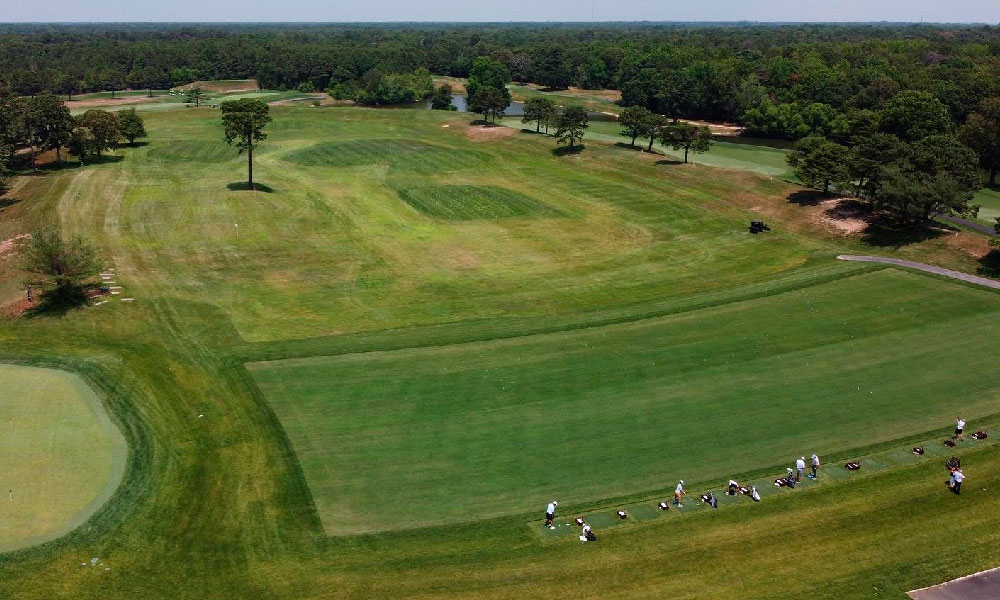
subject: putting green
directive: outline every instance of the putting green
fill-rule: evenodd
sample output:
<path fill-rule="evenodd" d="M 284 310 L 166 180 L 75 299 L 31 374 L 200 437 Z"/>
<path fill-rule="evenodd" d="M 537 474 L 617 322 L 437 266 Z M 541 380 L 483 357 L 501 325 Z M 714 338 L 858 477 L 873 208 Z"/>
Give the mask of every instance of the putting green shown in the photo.
<path fill-rule="evenodd" d="M 127 453 L 126 441 L 118 429 L 113 425 L 94 391 L 77 375 L 57 370 L 0 364 L 0 458 L 0 507 L 0 552 L 40 543 L 67 533 L 85 521 L 111 496 L 124 475 Z"/>

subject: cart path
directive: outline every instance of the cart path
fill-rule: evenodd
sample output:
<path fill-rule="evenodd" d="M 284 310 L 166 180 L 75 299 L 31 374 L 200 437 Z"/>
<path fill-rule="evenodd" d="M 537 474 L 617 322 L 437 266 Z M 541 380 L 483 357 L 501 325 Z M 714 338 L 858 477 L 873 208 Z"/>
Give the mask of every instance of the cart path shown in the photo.
<path fill-rule="evenodd" d="M 915 269 L 995 289 L 1000 289 L 1000 281 L 985 278 L 961 272 L 914 261 L 875 256 L 855 255 L 837 255 L 838 260 L 881 263 Z"/>
<path fill-rule="evenodd" d="M 964 218 L 940 214 L 936 214 L 935 217 L 944 221 L 969 228 L 986 235 L 995 238 L 1000 238 L 1000 236 L 993 226 L 991 226 Z"/>
<path fill-rule="evenodd" d="M 1000 568 L 995 568 L 930 587 L 908 592 L 909 597 L 915 600 L 994 600 L 1000 597 Z"/>

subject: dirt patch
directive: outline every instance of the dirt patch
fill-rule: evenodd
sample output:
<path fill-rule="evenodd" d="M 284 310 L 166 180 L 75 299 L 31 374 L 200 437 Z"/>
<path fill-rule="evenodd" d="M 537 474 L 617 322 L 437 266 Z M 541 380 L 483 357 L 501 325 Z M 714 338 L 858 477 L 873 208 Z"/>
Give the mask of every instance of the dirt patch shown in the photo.
<path fill-rule="evenodd" d="M 465 80 L 458 78 L 439 76 L 433 78 L 433 83 L 436 87 L 447 82 L 452 88 L 452 94 L 466 94 L 467 90 L 465 86 Z"/>
<path fill-rule="evenodd" d="M 347 106 L 356 104 L 353 100 L 336 100 L 327 94 L 317 93 L 315 94 L 304 94 L 298 98 L 280 100 L 267 103 L 272 106 L 315 106 L 318 101 L 318 106 Z"/>
<path fill-rule="evenodd" d="M 252 79 L 248 80 L 232 80 L 210 81 L 197 81 L 173 88 L 175 90 L 187 91 L 199 86 L 204 92 L 225 93 L 250 92 L 260 89 L 257 80 Z"/>
<path fill-rule="evenodd" d="M 71 110 L 75 109 L 96 108 L 111 106 L 146 103 L 157 101 L 163 97 L 134 96 L 112 99 L 110 98 L 98 98 L 68 101 L 64 102 L 65 106 Z"/>
<path fill-rule="evenodd" d="M 31 238 L 31 234 L 24 234 L 15 236 L 6 240 L 0 241 L 0 258 L 3 258 L 7 254 L 13 251 L 15 247 L 20 240 Z"/>
<path fill-rule="evenodd" d="M 19 317 L 33 306 L 33 303 L 24 298 L 6 305 L 0 308 L 0 314 L 5 318 L 11 319 Z"/>
<path fill-rule="evenodd" d="M 466 137 L 475 142 L 487 142 L 509 137 L 517 133 L 517 129 L 503 126 L 493 126 L 471 125 L 466 128 L 465 133 Z"/>
<path fill-rule="evenodd" d="M 707 126 L 713 135 L 726 136 L 741 136 L 744 130 L 744 127 L 730 123 L 721 123 L 693 120 L 681 119 L 681 121 L 693 124 L 699 126 Z"/>
<path fill-rule="evenodd" d="M 825 226 L 844 235 L 861 234 L 869 225 L 871 216 L 867 208 L 861 203 L 856 200 L 848 198 L 835 198 L 819 202 L 818 208 L 812 216 Z"/>

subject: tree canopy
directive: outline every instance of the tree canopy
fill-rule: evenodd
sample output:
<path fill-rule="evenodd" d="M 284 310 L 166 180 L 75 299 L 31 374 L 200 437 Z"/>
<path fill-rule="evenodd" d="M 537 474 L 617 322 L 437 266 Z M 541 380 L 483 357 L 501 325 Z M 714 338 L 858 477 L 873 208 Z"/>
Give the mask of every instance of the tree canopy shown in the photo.
<path fill-rule="evenodd" d="M 228 144 L 236 146 L 240 153 L 247 152 L 248 158 L 248 185 L 253 190 L 253 151 L 257 146 L 259 142 L 267 138 L 267 134 L 263 132 L 263 127 L 272 121 L 267 103 L 257 100 L 246 98 L 224 102 L 220 105 L 225 138 Z"/>
<path fill-rule="evenodd" d="M 574 149 L 576 142 L 582 139 L 588 126 L 589 117 L 586 110 L 581 106 L 574 105 L 566 108 L 558 118 L 556 136 L 558 144 L 568 143 L 569 149 Z"/>

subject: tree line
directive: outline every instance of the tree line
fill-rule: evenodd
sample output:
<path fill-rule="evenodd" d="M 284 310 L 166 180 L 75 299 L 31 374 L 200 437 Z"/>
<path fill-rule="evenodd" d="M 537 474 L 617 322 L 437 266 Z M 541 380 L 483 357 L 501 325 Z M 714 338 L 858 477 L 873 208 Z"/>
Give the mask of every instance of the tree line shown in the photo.
<path fill-rule="evenodd" d="M 54 151 L 58 165 L 62 166 L 64 148 L 83 162 L 99 156 L 105 151 L 117 148 L 122 139 L 131 144 L 147 135 L 142 118 L 134 109 L 125 110 L 118 113 L 100 110 L 89 110 L 74 118 L 60 97 L 48 94 L 31 97 L 25 97 L 8 95 L 0 96 L 0 186 L 4 183 L 7 174 L 25 160 L 33 171 L 37 166 L 36 158 L 39 152 Z"/>
<path fill-rule="evenodd" d="M 962 125 L 956 128 L 946 105 L 927 91 L 906 90 L 898 93 L 881 109 L 843 133 L 834 132 L 806 137 L 799 141 L 789 159 L 799 179 L 807 185 L 827 193 L 834 191 L 852 194 L 872 207 L 905 222 L 925 221 L 936 213 L 970 215 L 977 210 L 972 203 L 974 193 L 983 186 L 979 167 L 987 169 L 991 185 L 1000 167 L 1000 98 L 988 98 L 981 101 Z"/>
<path fill-rule="evenodd" d="M 513 81 L 537 83 L 552 88 L 621 89 L 624 105 L 642 106 L 667 117 L 741 122 L 756 136 L 801 139 L 866 119 L 865 111 L 879 111 L 901 90 L 925 91 L 944 103 L 954 123 L 963 123 L 983 99 L 1000 95 L 1000 28 L 983 26 L 877 25 L 732 25 L 702 26 L 677 24 L 513 25 L 108 25 L 9 25 L 0 27 L 0 82 L 15 94 L 34 95 L 46 91 L 71 96 L 76 93 L 122 89 L 166 88 L 202 79 L 257 79 L 263 88 L 327 90 L 340 97 L 375 103 L 406 101 L 430 94 L 425 73 L 469 77 L 477 57 L 488 57 L 505 65 Z"/>

